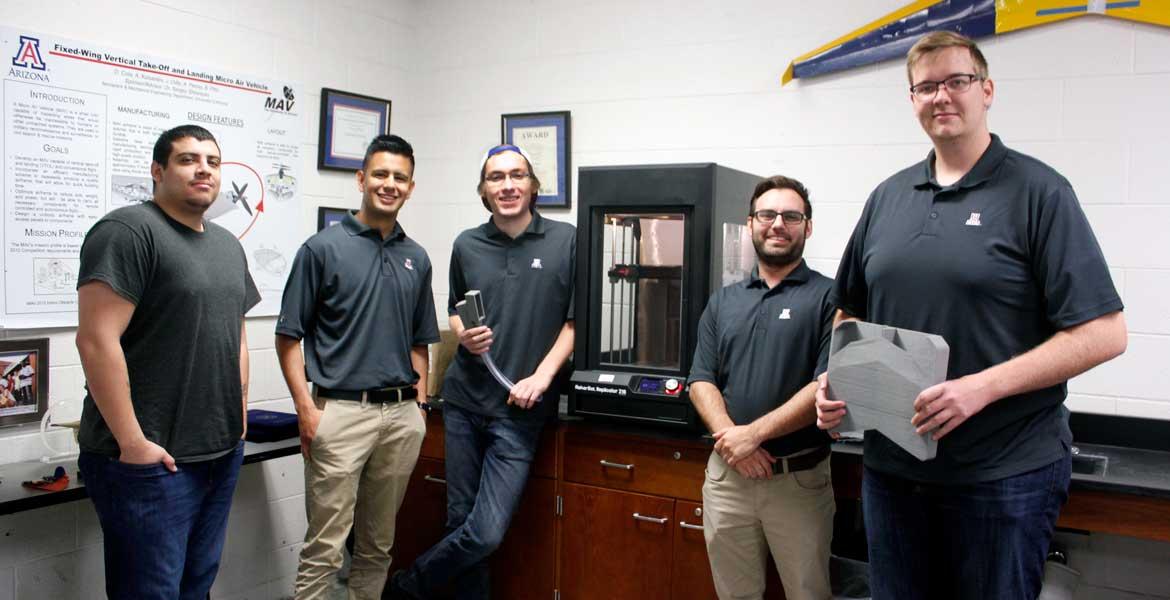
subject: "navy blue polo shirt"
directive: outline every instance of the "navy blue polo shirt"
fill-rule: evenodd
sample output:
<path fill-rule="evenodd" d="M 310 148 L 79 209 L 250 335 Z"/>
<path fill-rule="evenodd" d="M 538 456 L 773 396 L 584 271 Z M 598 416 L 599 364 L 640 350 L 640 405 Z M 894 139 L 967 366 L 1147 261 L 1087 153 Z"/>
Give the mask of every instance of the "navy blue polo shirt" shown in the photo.
<path fill-rule="evenodd" d="M 721 288 L 710 298 L 699 323 L 697 343 L 688 382 L 707 381 L 721 390 L 730 419 L 737 425 L 746 425 L 780 406 L 827 368 L 833 317 L 835 308 L 829 299 L 833 284 L 832 280 L 810 269 L 802 259 L 800 264 L 775 287 L 769 288 L 755 269 L 747 280 Z M 828 444 L 830 440 L 827 434 L 811 424 L 805 428 L 765 442 L 762 447 L 777 457 Z"/>
<path fill-rule="evenodd" d="M 871 322 L 943 335 L 950 347 L 948 380 L 976 373 L 1027 352 L 1059 331 L 1123 309 L 1098 243 L 1068 181 L 1045 163 L 1005 147 L 997 135 L 973 168 L 956 183 L 943 187 L 935 179 L 933 150 L 925 160 L 892 176 L 872 192 L 843 255 L 832 300 L 845 312 Z M 960 483 L 996 480 L 1036 469 L 1063 457 L 1071 441 L 1064 402 L 1065 383 L 996 401 L 941 439 L 936 459 L 921 463 L 878 432 L 866 433 L 865 462 L 869 468 L 914 480 L 941 483 Z"/>
<path fill-rule="evenodd" d="M 304 353 L 308 380 L 324 388 L 357 391 L 415 384 L 419 378 L 410 361 L 410 349 L 440 340 L 431 288 L 432 266 L 424 249 L 406 235 L 399 224 L 385 240 L 379 231 L 363 224 L 350 213 L 338 225 L 324 229 L 308 239 L 298 251 L 285 287 L 276 334 L 304 340 Z"/>
<path fill-rule="evenodd" d="M 457 315 L 455 306 L 469 290 L 480 290 L 486 314 L 485 324 L 493 330 L 492 358 L 504 374 L 514 382 L 531 376 L 552 347 L 566 321 L 573 319 L 576 230 L 572 225 L 544 218 L 535 212 L 529 226 L 515 239 L 500 231 L 491 220 L 481 226 L 461 232 L 454 244 L 449 275 L 450 280 L 449 315 Z M 442 396 L 444 400 L 466 410 L 485 416 L 542 419 L 556 413 L 559 398 L 548 392 L 538 406 L 526 410 L 507 404 L 508 393 L 491 375 L 482 360 L 460 346 L 444 378 Z"/>

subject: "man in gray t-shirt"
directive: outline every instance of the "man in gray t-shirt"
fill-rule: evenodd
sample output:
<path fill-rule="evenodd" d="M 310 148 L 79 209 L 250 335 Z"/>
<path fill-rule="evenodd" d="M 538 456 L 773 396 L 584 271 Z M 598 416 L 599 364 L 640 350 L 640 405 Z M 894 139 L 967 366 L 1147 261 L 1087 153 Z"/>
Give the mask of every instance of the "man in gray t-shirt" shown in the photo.
<path fill-rule="evenodd" d="M 232 495 L 243 455 L 248 361 L 243 315 L 260 300 L 240 244 L 229 231 L 202 218 L 204 213 L 217 199 L 220 181 L 220 148 L 209 131 L 189 124 L 164 132 L 155 145 L 151 173 L 154 183 L 154 200 L 110 212 L 88 232 L 80 255 L 78 347 L 87 382 L 79 441 L 82 452 L 78 462 L 103 529 L 107 593 L 110 598 L 204 598 L 217 573 Z"/>

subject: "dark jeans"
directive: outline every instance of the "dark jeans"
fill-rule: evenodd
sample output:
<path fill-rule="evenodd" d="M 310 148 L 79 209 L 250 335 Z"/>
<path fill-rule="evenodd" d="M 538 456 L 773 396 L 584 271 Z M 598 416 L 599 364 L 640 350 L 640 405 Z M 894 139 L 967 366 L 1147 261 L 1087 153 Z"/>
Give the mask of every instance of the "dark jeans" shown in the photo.
<path fill-rule="evenodd" d="M 490 598 L 490 579 L 488 559 L 500 544 L 508 528 L 525 486 L 543 425 L 542 421 L 525 421 L 485 417 L 446 404 L 443 410 L 444 421 L 448 509 L 446 537 L 420 557 L 395 583 L 417 598 L 431 598 L 435 589 L 453 582 L 458 600 Z"/>
<path fill-rule="evenodd" d="M 865 468 L 863 480 L 863 508 L 869 551 L 871 592 L 874 600 L 959 599 L 1033 600 L 1040 594 L 1045 559 L 1060 509 L 1067 499 L 1071 474 L 1071 455 L 1033 471 L 995 481 L 962 485 L 925 485 Z"/>
<path fill-rule="evenodd" d="M 214 460 L 179 464 L 177 473 L 170 473 L 162 464 L 132 465 L 119 462 L 116 458 L 85 452 L 81 453 L 78 463 L 89 495 L 92 499 L 103 531 L 107 597 L 113 600 L 202 600 L 206 598 L 218 571 L 232 496 L 243 459 L 244 441 L 230 453 Z"/>

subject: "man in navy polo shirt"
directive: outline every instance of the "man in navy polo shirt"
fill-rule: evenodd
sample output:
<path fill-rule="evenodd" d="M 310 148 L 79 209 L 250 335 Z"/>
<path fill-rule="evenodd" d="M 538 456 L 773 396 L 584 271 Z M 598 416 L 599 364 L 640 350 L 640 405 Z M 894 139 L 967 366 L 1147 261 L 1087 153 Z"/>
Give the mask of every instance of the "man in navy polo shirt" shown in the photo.
<path fill-rule="evenodd" d="M 820 600 L 830 597 L 828 561 L 835 509 L 829 462 L 829 436 L 815 427 L 815 376 L 826 369 L 834 306 L 829 302 L 832 280 L 808 268 L 802 257 L 805 241 L 812 233 L 812 209 L 806 188 L 797 180 L 775 175 L 758 183 L 750 199 L 748 223 L 759 264 L 746 281 L 724 287 L 711 297 L 700 320 L 697 345 L 689 379 L 691 400 L 717 441 L 707 466 L 703 492 L 705 536 L 716 590 L 720 598 L 762 598 L 765 586 L 765 567 L 769 548 L 777 564 L 787 599 Z"/>
<path fill-rule="evenodd" d="M 947 31 L 923 36 L 909 51 L 907 61 L 912 107 L 934 146 L 927 158 L 884 181 L 871 195 L 842 258 L 833 295 L 839 319 L 853 318 L 942 335 L 951 347 L 947 381 L 924 390 L 914 401 L 913 425 L 939 441 L 937 458 L 921 463 L 878 432 L 866 432 L 863 502 L 870 556 L 871 588 L 875 599 L 957 598 L 1033 599 L 1040 591 L 1045 557 L 1059 511 L 1067 496 L 1071 473 L 1069 430 L 1064 402 L 1067 380 L 1125 351 L 1126 329 L 1120 301 L 1099 247 L 1069 182 L 1046 164 L 1007 148 L 988 128 L 987 114 L 996 92 L 982 54 L 971 40 Z M 848 407 L 826 397 L 824 376 L 817 395 L 818 425 L 827 430 L 837 425 Z"/>
<path fill-rule="evenodd" d="M 380 598 L 390 564 L 396 519 L 425 434 L 425 419 L 414 399 L 425 399 L 429 344 L 439 339 L 431 286 L 432 267 L 425 250 L 405 234 L 396 217 L 414 189 L 414 157 L 411 145 L 396 135 L 376 137 L 368 148 L 356 181 L 363 194 L 361 210 L 309 238 L 297 253 L 286 287 L 276 331 L 276 346 L 281 367 L 297 410 L 305 472 L 308 525 L 295 584 L 297 600 L 326 597 L 334 575 L 342 568 L 342 550 L 351 527 L 356 537 L 348 584 L 350 600 Z M 310 393 L 308 379 L 316 388 Z"/>
<path fill-rule="evenodd" d="M 525 154 L 516 146 L 502 145 L 489 150 L 482 164 L 478 192 L 492 215 L 487 223 L 461 233 L 454 243 L 450 272 L 449 324 L 462 343 L 445 376 L 443 386 L 447 491 L 447 536 L 416 560 L 410 569 L 395 573 L 390 586 L 395 598 L 430 599 L 435 589 L 453 581 L 459 600 L 490 598 L 488 559 L 501 542 L 520 499 L 545 421 L 557 411 L 558 395 L 545 392 L 571 352 L 574 340 L 573 295 L 576 232 L 573 226 L 546 219 L 533 209 L 540 185 Z M 485 326 L 465 329 L 454 307 L 469 290 L 480 290 L 486 313 Z M 488 350 L 503 373 L 517 383 L 509 391 L 496 382 L 480 357 Z"/>

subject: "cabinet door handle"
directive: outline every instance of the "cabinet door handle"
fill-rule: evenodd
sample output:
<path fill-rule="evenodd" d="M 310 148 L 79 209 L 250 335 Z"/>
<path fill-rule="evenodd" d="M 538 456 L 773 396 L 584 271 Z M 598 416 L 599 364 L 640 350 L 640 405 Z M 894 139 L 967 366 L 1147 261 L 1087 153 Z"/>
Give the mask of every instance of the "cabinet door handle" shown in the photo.
<path fill-rule="evenodd" d="M 626 464 L 613 462 L 603 459 L 599 461 L 602 466 L 607 468 L 624 469 L 622 470 L 632 471 L 636 465 L 632 464 Z"/>
<path fill-rule="evenodd" d="M 662 517 L 660 518 L 645 516 L 636 512 L 632 515 L 635 520 L 654 523 L 662 525 L 666 524 L 668 521 L 668 517 Z"/>
<path fill-rule="evenodd" d="M 429 475 L 424 475 L 424 481 L 432 483 L 436 483 L 446 485 L 447 483 L 446 479 L 436 477 Z"/>
<path fill-rule="evenodd" d="M 701 525 L 690 524 L 684 521 L 679 522 L 680 527 L 685 529 L 696 530 L 702 531 L 705 528 Z"/>

